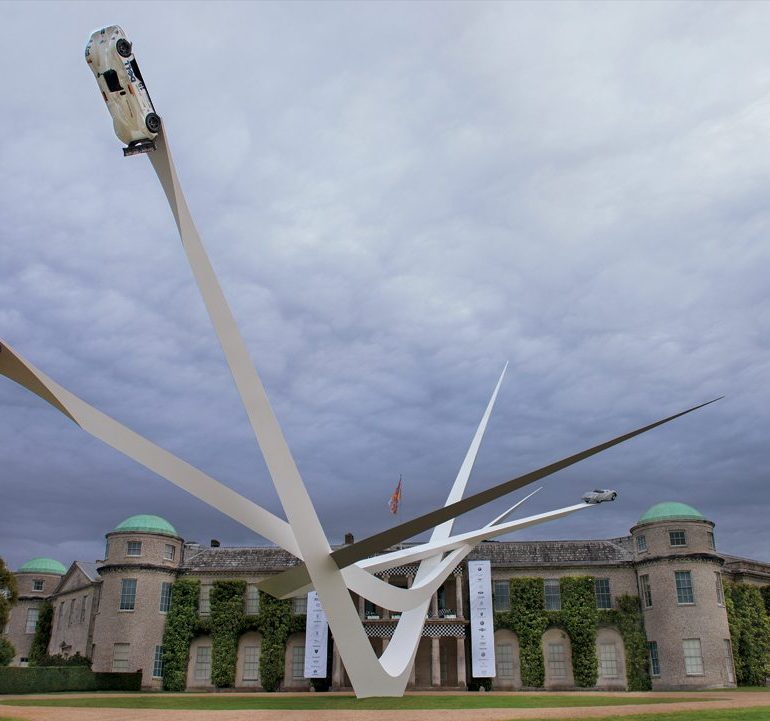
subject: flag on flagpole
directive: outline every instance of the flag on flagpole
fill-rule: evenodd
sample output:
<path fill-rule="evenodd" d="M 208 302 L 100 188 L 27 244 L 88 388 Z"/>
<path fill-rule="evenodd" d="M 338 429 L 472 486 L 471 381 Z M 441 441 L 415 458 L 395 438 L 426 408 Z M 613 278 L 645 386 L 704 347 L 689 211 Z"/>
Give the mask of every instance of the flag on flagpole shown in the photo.
<path fill-rule="evenodd" d="M 401 499 L 402 487 L 402 479 L 400 476 L 397 486 L 395 490 L 391 496 L 388 505 L 389 509 L 391 513 L 396 514 L 398 510 Z"/>

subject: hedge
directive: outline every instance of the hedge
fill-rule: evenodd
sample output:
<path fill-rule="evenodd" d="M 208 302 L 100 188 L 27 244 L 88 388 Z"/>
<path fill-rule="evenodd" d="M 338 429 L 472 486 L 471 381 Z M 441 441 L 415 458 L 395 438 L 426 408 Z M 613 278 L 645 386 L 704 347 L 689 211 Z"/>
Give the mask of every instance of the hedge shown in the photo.
<path fill-rule="evenodd" d="M 141 686 L 142 673 L 95 673 L 82 666 L 71 666 L 69 667 L 14 667 L 0 668 L 0 694 L 16 694 L 73 691 L 139 691 Z"/>
<path fill-rule="evenodd" d="M 762 593 L 759 588 L 746 584 L 724 583 L 724 593 L 734 659 L 737 684 L 741 686 L 765 685 L 769 669 L 768 662 L 770 655 L 770 622 Z"/>
<path fill-rule="evenodd" d="M 11 642 L 4 638 L 0 637 L 0 667 L 7 667 L 13 659 L 16 653 L 15 648 Z"/>

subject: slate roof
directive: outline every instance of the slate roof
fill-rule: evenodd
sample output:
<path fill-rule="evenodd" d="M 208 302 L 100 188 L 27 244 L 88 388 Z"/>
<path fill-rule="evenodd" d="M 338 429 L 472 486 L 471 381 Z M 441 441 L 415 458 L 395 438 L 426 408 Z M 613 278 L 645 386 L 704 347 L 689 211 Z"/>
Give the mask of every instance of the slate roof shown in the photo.
<path fill-rule="evenodd" d="M 98 572 L 96 562 L 88 561 L 77 561 L 75 562 L 83 573 L 87 576 L 89 580 L 93 582 L 101 580 L 101 577 Z"/>
<path fill-rule="evenodd" d="M 490 560 L 493 566 L 515 568 L 519 567 L 609 565 L 624 564 L 633 562 L 631 537 L 605 540 L 505 542 L 484 542 L 478 545 L 469 556 L 469 560 L 478 559 Z M 187 573 L 273 573 L 299 564 L 298 559 L 282 549 L 275 547 L 219 547 L 196 550 L 188 549 L 180 570 Z"/>
<path fill-rule="evenodd" d="M 511 542 L 482 542 L 469 555 L 469 560 L 490 560 L 493 567 L 506 567 L 511 568 L 572 565 L 576 566 L 625 564 L 633 562 L 633 553 L 631 549 L 631 538 L 624 538 L 604 540 L 529 541 Z"/>

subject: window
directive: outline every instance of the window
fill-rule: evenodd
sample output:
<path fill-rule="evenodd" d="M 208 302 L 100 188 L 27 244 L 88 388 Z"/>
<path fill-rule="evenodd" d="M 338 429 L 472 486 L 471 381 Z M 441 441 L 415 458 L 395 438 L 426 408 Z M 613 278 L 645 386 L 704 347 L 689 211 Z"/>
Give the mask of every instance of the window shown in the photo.
<path fill-rule="evenodd" d="M 300 679 L 304 678 L 304 664 L 305 646 L 293 646 L 292 651 L 292 679 Z"/>
<path fill-rule="evenodd" d="M 566 678 L 567 674 L 566 665 L 566 654 L 564 644 L 560 643 L 548 643 L 548 664 L 551 678 L 556 679 L 561 679 Z"/>
<path fill-rule="evenodd" d="M 107 560 L 109 556 L 110 547 L 110 543 L 107 539 L 105 547 L 104 560 Z"/>
<path fill-rule="evenodd" d="M 495 612 L 510 611 L 510 582 L 507 580 L 494 580 L 493 597 L 493 609 Z"/>
<path fill-rule="evenodd" d="M 293 598 L 292 605 L 293 613 L 299 615 L 306 615 L 307 611 L 307 596 L 302 596 Z"/>
<path fill-rule="evenodd" d="M 59 614 L 57 623 L 57 627 L 60 628 L 63 626 L 64 613 L 65 603 L 61 601 L 59 608 Z"/>
<path fill-rule="evenodd" d="M 43 590 L 44 582 L 42 579 L 34 579 L 33 582 L 33 586 L 32 590 L 35 591 L 41 591 Z"/>
<path fill-rule="evenodd" d="M 86 614 L 86 608 L 87 604 L 88 596 L 84 596 L 81 598 L 80 619 L 80 624 L 84 623 Z"/>
<path fill-rule="evenodd" d="M 168 613 L 170 608 L 172 589 L 172 584 L 169 582 L 163 582 L 161 585 L 160 600 L 159 611 L 162 613 Z"/>
<path fill-rule="evenodd" d="M 38 619 L 39 615 L 39 608 L 29 608 L 27 611 L 25 631 L 26 634 L 34 634 L 35 632 Z"/>
<path fill-rule="evenodd" d="M 640 595 L 642 599 L 643 606 L 646 608 L 652 608 L 652 599 L 651 588 L 648 575 L 642 575 L 639 577 L 640 589 Z"/>
<path fill-rule="evenodd" d="M 545 579 L 544 584 L 545 606 L 545 610 L 561 610 L 560 584 L 558 579 Z"/>
<path fill-rule="evenodd" d="M 597 578 L 595 581 L 595 588 L 596 604 L 598 609 L 612 609 L 612 602 L 609 579 L 605 578 Z"/>
<path fill-rule="evenodd" d="M 163 645 L 156 645 L 155 649 L 153 665 L 153 672 L 152 674 L 153 678 L 162 678 L 163 674 Z"/>
<path fill-rule="evenodd" d="M 704 670 L 700 639 L 685 639 L 683 643 L 684 656 L 686 675 L 704 675 Z"/>
<path fill-rule="evenodd" d="M 670 530 L 669 533 L 670 545 L 673 547 L 677 547 L 686 546 L 687 544 L 686 532 L 683 530 Z"/>
<path fill-rule="evenodd" d="M 210 613 L 210 601 L 211 585 L 201 585 L 200 591 L 199 604 L 199 614 L 206 615 Z"/>
<path fill-rule="evenodd" d="M 646 535 L 639 535 L 636 540 L 637 551 L 642 552 L 647 551 L 648 547 L 647 546 Z"/>
<path fill-rule="evenodd" d="M 677 600 L 678 604 L 695 604 L 691 575 L 691 571 L 675 571 L 675 579 L 677 595 Z"/>
<path fill-rule="evenodd" d="M 256 615 L 259 611 L 259 588 L 254 584 L 249 584 L 247 587 L 246 596 L 245 613 L 248 615 Z"/>
<path fill-rule="evenodd" d="M 379 618 L 379 613 L 378 608 L 373 602 L 368 599 L 364 599 L 364 614 L 365 618 L 370 618 L 374 617 Z M 297 613 L 296 609 L 294 613 Z"/>
<path fill-rule="evenodd" d="M 210 681 L 211 671 L 211 646 L 198 646 L 196 653 L 196 657 L 194 671 L 194 678 L 197 680 Z"/>
<path fill-rule="evenodd" d="M 110 92 L 117 92 L 122 90 L 119 80 L 118 76 L 115 70 L 110 69 L 102 73 L 106 84 Z"/>
<path fill-rule="evenodd" d="M 513 648 L 512 644 L 496 644 L 495 649 L 496 673 L 497 677 L 506 678 L 513 678 Z"/>
<path fill-rule="evenodd" d="M 127 549 L 126 556 L 141 556 L 142 548 L 142 541 L 127 541 Z"/>
<path fill-rule="evenodd" d="M 715 542 L 715 537 L 713 532 L 709 531 L 707 534 L 708 544 L 710 549 L 714 550 L 716 549 Z"/>
<path fill-rule="evenodd" d="M 135 605 L 137 581 L 136 579 L 122 579 L 121 592 L 119 610 L 124 611 L 132 611 L 135 609 Z"/>
<path fill-rule="evenodd" d="M 244 660 L 243 681 L 259 681 L 259 672 L 260 646 L 254 645 L 244 647 Z"/>
<path fill-rule="evenodd" d="M 715 572 L 715 578 L 717 601 L 720 606 L 725 606 L 724 595 L 722 580 L 722 574 L 718 572 Z"/>
<path fill-rule="evenodd" d="M 660 676 L 660 666 L 657 643 L 656 641 L 650 641 L 648 644 L 648 648 L 650 663 L 650 668 L 651 676 L 655 677 Z"/>
<path fill-rule="evenodd" d="M 600 675 L 607 679 L 618 678 L 619 674 L 618 667 L 617 648 L 615 643 L 601 643 L 599 646 L 599 667 Z"/>
<path fill-rule="evenodd" d="M 730 639 L 724 639 L 724 643 L 725 665 L 727 673 L 727 678 L 729 683 L 735 683 L 735 674 L 731 643 Z"/>
<path fill-rule="evenodd" d="M 165 544 L 164 551 L 164 560 L 174 560 L 175 556 L 175 546 L 172 544 Z"/>
<path fill-rule="evenodd" d="M 113 649 L 112 672 L 125 672 L 129 671 L 129 660 L 130 644 L 126 643 L 116 643 L 113 645 Z"/>
<path fill-rule="evenodd" d="M 72 625 L 75 613 L 75 606 L 76 600 L 74 597 L 70 602 L 69 612 L 68 619 L 68 626 Z"/>

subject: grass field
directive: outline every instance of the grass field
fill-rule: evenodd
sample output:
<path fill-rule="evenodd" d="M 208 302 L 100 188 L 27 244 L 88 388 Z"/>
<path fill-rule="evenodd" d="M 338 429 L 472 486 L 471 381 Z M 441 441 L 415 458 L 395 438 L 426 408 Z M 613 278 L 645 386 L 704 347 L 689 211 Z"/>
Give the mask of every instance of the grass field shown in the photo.
<path fill-rule="evenodd" d="M 656 714 L 640 714 L 584 718 L 580 721 L 768 721 L 770 717 L 770 706 L 764 706 L 755 708 L 737 709 L 705 710 Z M 554 719 L 549 721 L 558 721 Z"/>
<path fill-rule="evenodd" d="M 701 701 L 708 704 L 710 698 L 627 697 L 616 695 L 599 696 L 511 694 L 507 695 L 482 694 L 441 696 L 406 696 L 402 698 L 372 698 L 359 700 L 352 696 L 325 696 L 321 694 L 309 694 L 305 696 L 235 696 L 222 694 L 190 695 L 169 695 L 152 693 L 115 697 L 74 697 L 66 695 L 42 699 L 2 699 L 3 704 L 17 706 L 31 706 L 151 709 L 207 710 L 412 710 L 506 708 L 546 708 L 600 706 L 619 706 L 633 704 L 658 704 L 685 701 Z"/>

